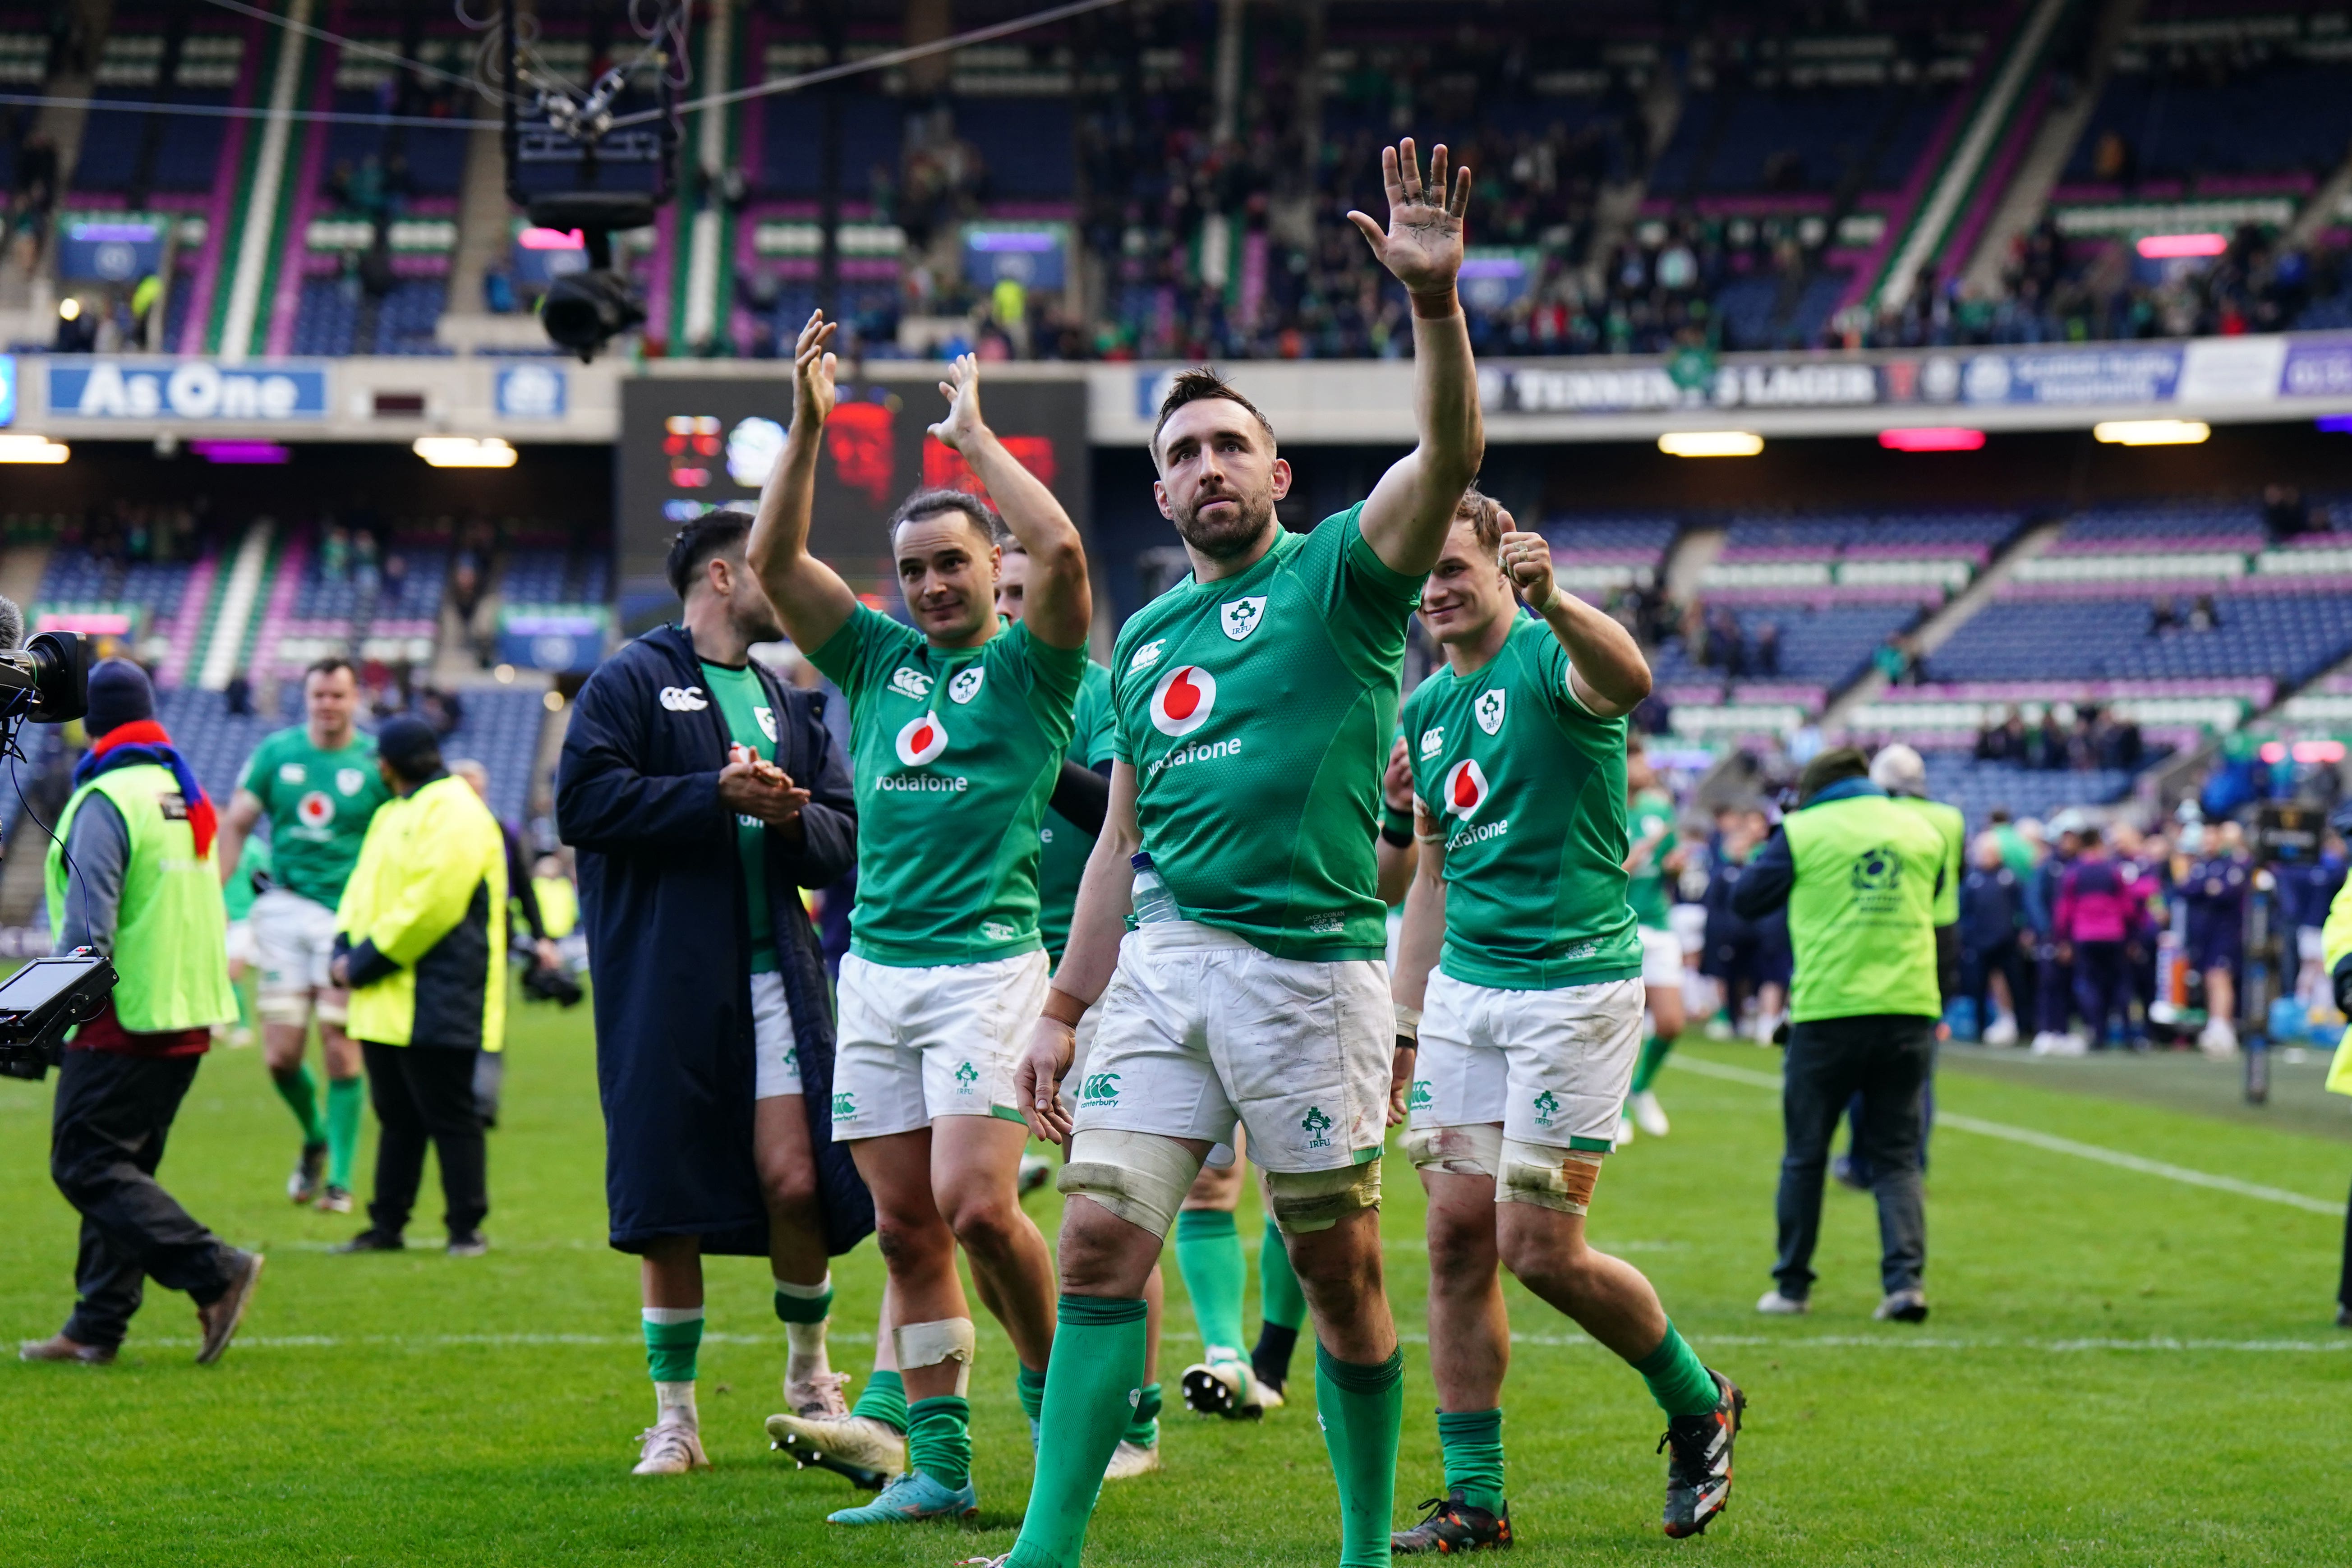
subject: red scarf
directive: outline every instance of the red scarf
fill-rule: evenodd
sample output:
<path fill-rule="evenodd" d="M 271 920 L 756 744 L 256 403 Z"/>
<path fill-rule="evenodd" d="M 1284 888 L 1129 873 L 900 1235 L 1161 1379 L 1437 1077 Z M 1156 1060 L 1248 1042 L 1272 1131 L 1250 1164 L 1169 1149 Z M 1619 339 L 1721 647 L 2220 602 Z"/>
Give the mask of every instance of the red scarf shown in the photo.
<path fill-rule="evenodd" d="M 215 808 L 173 746 L 167 732 L 160 723 L 150 719 L 119 725 L 94 742 L 81 764 L 75 769 L 77 784 L 115 765 L 151 761 L 173 771 L 184 801 L 196 854 L 200 859 L 208 858 L 218 828 Z M 110 764 L 109 754 L 126 749 L 134 753 Z"/>

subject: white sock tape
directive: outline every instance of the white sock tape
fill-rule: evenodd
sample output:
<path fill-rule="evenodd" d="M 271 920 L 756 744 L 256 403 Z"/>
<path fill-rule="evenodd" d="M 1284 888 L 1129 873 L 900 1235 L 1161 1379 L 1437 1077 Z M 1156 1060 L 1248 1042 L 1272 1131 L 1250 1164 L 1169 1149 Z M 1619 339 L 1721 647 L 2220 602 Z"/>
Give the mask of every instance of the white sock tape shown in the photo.
<path fill-rule="evenodd" d="M 967 1394 L 971 1365 L 976 1352 L 976 1332 L 971 1319 L 952 1319 L 898 1326 L 892 1331 L 896 1358 L 902 1373 L 951 1362 L 957 1363 L 954 1394 L 960 1398 Z"/>

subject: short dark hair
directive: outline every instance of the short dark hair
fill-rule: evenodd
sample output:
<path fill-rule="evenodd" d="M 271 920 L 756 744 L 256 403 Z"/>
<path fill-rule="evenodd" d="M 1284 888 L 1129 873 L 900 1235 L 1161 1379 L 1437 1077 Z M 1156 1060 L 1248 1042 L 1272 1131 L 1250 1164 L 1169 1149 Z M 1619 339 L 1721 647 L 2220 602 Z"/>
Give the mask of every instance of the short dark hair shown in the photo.
<path fill-rule="evenodd" d="M 356 668 L 351 659 L 341 654 L 331 654 L 315 659 L 306 667 L 303 675 L 303 684 L 307 686 L 308 678 L 314 675 L 331 675 L 340 672 L 352 674 L 355 684 L 358 679 Z"/>
<path fill-rule="evenodd" d="M 683 601 L 692 582 L 709 560 L 742 550 L 753 520 L 749 512 L 730 507 L 706 512 L 677 529 L 666 560 L 665 574 L 676 595 Z"/>
<path fill-rule="evenodd" d="M 1801 773 L 1798 786 L 1801 805 L 1809 804 L 1821 793 L 1838 784 L 1854 779 L 1867 779 L 1869 775 L 1869 760 L 1858 747 L 1847 746 L 1823 751 L 1806 763 Z"/>
<path fill-rule="evenodd" d="M 1209 366 L 1201 366 L 1177 373 L 1159 409 L 1150 445 L 1156 459 L 1160 437 L 1166 423 L 1179 408 L 1200 400 L 1221 399 L 1237 404 L 1255 418 L 1272 442 L 1275 430 L 1264 412 Z"/>
<path fill-rule="evenodd" d="M 886 531 L 895 548 L 896 530 L 905 522 L 951 510 L 961 513 L 991 545 L 1002 544 L 1011 536 L 992 507 L 970 492 L 951 487 L 928 487 L 915 490 L 901 501 L 890 515 Z"/>
<path fill-rule="evenodd" d="M 1482 549 L 1493 553 L 1499 552 L 1502 510 L 1498 503 L 1480 490 L 1473 484 L 1464 493 L 1454 513 L 1455 521 L 1468 521 Z"/>

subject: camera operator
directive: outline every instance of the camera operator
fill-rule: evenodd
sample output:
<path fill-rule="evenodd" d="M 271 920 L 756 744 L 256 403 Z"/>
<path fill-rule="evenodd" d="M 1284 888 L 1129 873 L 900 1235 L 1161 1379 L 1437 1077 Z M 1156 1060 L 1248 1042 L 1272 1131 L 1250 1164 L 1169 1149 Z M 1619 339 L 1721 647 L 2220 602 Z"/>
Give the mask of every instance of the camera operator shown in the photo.
<path fill-rule="evenodd" d="M 201 1332 L 199 1363 L 216 1362 L 234 1335 L 263 1268 L 263 1257 L 231 1247 L 194 1219 L 154 1180 L 171 1125 L 211 1041 L 211 1028 L 237 1016 L 226 969 L 226 913 L 211 855 L 217 823 L 212 805 L 155 719 L 152 689 L 138 665 L 110 658 L 90 673 L 87 728 L 95 743 L 74 772 L 76 789 L 62 811 L 47 859 L 47 909 L 60 954 L 85 945 L 110 957 L 121 978 L 105 1009 L 79 1028 L 64 1056 L 55 1097 L 51 1166 L 54 1182 L 82 1216 L 75 1311 L 58 1335 L 21 1346 L 22 1360 L 110 1363 L 142 1300 L 146 1276 L 195 1300 Z"/>

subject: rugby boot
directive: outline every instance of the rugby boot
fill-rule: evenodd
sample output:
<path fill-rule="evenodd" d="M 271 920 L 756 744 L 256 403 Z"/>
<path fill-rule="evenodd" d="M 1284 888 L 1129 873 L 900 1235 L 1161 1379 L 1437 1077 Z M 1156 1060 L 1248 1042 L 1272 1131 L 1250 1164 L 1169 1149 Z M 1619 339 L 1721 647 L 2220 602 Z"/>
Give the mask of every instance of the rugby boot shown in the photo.
<path fill-rule="evenodd" d="M 1445 1498 L 1424 1500 L 1419 1506 L 1429 1511 L 1413 1528 L 1391 1533 L 1391 1551 L 1396 1555 L 1433 1553 L 1451 1554 L 1486 1549 L 1507 1549 L 1514 1542 L 1507 1505 L 1495 1512 L 1466 1503 L 1462 1489 L 1454 1488 Z"/>
<path fill-rule="evenodd" d="M 1158 1471 L 1163 1467 L 1157 1443 L 1148 1445 L 1139 1444 L 1123 1438 L 1117 1447 L 1105 1472 L 1105 1481 L 1131 1479 Z"/>
<path fill-rule="evenodd" d="M 797 1468 L 818 1468 L 841 1475 L 860 1489 L 879 1490 L 896 1475 L 908 1468 L 908 1451 L 904 1433 L 874 1417 L 852 1415 L 837 1418 L 816 1419 L 792 1413 L 772 1415 L 764 1425 L 773 1448 L 793 1458 Z"/>
<path fill-rule="evenodd" d="M 1743 1392 L 1720 1373 L 1708 1369 L 1720 1393 L 1716 1408 L 1697 1415 L 1673 1417 L 1658 1446 L 1659 1452 L 1671 1449 L 1664 1522 L 1665 1535 L 1675 1540 L 1699 1534 L 1727 1505 L 1732 1481 L 1734 1440 L 1741 1424 L 1746 1402 Z"/>
<path fill-rule="evenodd" d="M 642 1456 L 631 1473 L 641 1476 L 677 1475 L 711 1467 L 699 1440 L 698 1428 L 685 1422 L 665 1420 L 639 1434 Z"/>
<path fill-rule="evenodd" d="M 809 1420 L 830 1422 L 847 1418 L 851 1413 L 844 1392 L 849 1381 L 848 1374 L 826 1371 L 796 1378 L 787 1374 L 782 1383 L 783 1401 L 795 1415 Z"/>
<path fill-rule="evenodd" d="M 287 1190 L 289 1200 L 299 1205 L 310 1205 L 318 1197 L 321 1187 L 328 1156 L 328 1147 L 324 1142 L 303 1144 L 295 1168 L 289 1178 Z"/>
<path fill-rule="evenodd" d="M 1283 1396 L 1261 1382 L 1246 1361 L 1223 1359 L 1188 1366 L 1181 1376 L 1181 1384 L 1186 1406 L 1194 1412 L 1231 1419 L 1259 1419 L 1265 1410 L 1283 1406 Z"/>
<path fill-rule="evenodd" d="M 940 1519 L 956 1520 L 972 1517 L 977 1513 L 976 1489 L 970 1480 L 954 1491 L 924 1472 L 915 1471 L 896 1476 L 872 1502 L 828 1514 L 828 1522 L 850 1526 L 918 1522 Z"/>

